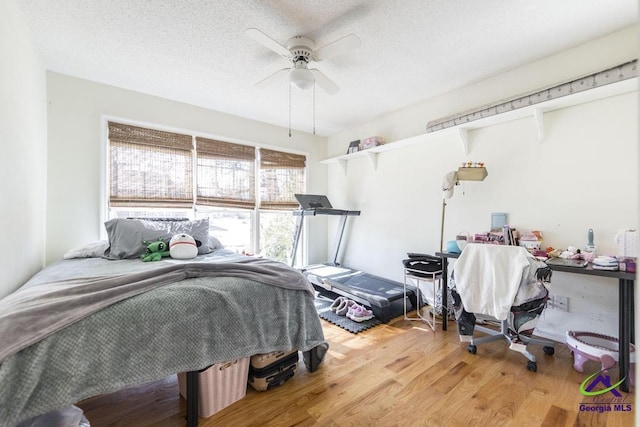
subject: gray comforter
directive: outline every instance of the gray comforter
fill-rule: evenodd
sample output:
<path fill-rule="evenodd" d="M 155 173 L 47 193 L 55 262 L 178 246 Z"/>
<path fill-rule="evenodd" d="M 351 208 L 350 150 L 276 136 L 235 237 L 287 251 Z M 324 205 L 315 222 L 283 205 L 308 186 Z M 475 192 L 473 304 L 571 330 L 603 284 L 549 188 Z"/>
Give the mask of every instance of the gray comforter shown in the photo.
<path fill-rule="evenodd" d="M 0 373 L 0 426 L 12 426 L 22 420 L 93 396 L 161 378 L 174 373 L 201 369 L 214 363 L 266 352 L 296 348 L 304 352 L 324 343 L 321 325 L 313 303 L 312 289 L 302 275 L 279 263 L 232 255 L 230 251 L 218 251 L 188 262 L 171 260 L 149 263 L 133 260 L 111 261 L 95 258 L 60 261 L 43 270 L 16 292 L 0 300 Z M 40 304 L 34 304 L 32 296 L 38 293 L 44 295 Z"/>

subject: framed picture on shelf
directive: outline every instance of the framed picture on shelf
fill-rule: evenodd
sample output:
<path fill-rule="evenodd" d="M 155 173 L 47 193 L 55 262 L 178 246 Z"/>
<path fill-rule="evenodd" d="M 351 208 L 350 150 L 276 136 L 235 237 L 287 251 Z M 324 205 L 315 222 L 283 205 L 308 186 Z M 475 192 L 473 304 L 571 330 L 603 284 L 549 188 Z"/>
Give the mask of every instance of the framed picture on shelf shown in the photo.
<path fill-rule="evenodd" d="M 350 154 L 359 151 L 360 140 L 356 140 L 351 142 L 350 142 L 348 147 L 347 154 Z"/>

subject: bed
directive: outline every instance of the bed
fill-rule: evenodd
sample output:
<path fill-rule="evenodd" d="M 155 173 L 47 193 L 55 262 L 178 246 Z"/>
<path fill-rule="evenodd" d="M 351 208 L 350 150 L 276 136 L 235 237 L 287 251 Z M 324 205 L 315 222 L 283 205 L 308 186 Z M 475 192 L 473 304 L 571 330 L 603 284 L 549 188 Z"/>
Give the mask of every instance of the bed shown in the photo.
<path fill-rule="evenodd" d="M 296 348 L 321 360 L 327 347 L 314 302 L 313 288 L 300 273 L 281 263 L 237 254 L 222 248 L 206 248 L 196 258 L 189 260 L 164 259 L 154 262 L 142 262 L 139 258 L 109 259 L 110 253 L 105 252 L 100 255 L 59 260 L 46 267 L 15 292 L 0 300 L 0 426 L 13 426 L 21 421 L 93 396 L 160 379 L 175 373 L 196 371 L 216 363 L 257 354 Z M 109 250 L 117 246 L 110 241 Z"/>

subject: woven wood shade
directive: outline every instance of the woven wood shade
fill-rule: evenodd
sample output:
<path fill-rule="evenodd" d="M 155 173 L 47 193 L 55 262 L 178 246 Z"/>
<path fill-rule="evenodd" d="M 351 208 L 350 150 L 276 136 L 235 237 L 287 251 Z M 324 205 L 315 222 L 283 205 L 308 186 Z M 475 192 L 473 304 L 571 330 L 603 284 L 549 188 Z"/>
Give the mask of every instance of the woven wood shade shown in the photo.
<path fill-rule="evenodd" d="M 254 147 L 197 137 L 196 142 L 197 164 L 197 182 L 196 205 L 217 206 L 234 208 L 254 208 L 256 203 L 255 192 L 255 165 L 256 151 Z"/>
<path fill-rule="evenodd" d="M 192 136 L 181 134 L 150 129 L 129 125 L 112 122 L 108 122 L 109 140 L 112 142 L 116 141 L 121 142 L 159 146 L 176 149 L 188 150 L 189 151 L 193 149 Z"/>
<path fill-rule="evenodd" d="M 109 157 L 110 189 L 109 206 L 115 207 L 191 208 L 197 205 L 233 208 L 254 209 L 256 205 L 256 174 L 259 170 L 260 208 L 274 210 L 295 209 L 298 205 L 293 194 L 304 192 L 306 156 L 259 148 L 260 163 L 256 164 L 258 149 L 254 147 L 199 137 L 195 138 L 195 154 L 193 148 L 193 136 L 162 131 L 113 122 L 108 122 L 110 155 Z M 194 178 L 196 181 L 194 197 Z"/>
<path fill-rule="evenodd" d="M 298 203 L 293 194 L 304 192 L 305 184 L 305 171 L 306 157 L 301 155 L 294 154 L 265 149 L 260 149 L 260 208 L 264 209 L 283 210 L 294 209 L 298 207 Z"/>
<path fill-rule="evenodd" d="M 129 207 L 133 206 L 146 207 L 175 208 L 191 207 L 193 203 L 193 183 L 192 140 L 191 136 L 142 128 L 113 122 L 108 122 L 110 149 L 109 163 L 110 181 L 110 193 L 109 204 L 113 207 Z"/>

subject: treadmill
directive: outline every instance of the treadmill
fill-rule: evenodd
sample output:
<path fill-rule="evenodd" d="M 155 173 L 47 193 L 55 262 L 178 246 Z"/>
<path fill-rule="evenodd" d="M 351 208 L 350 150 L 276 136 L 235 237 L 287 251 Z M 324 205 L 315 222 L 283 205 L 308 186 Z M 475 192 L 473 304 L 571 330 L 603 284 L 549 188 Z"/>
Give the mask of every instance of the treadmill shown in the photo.
<path fill-rule="evenodd" d="M 300 205 L 299 209 L 293 211 L 296 221 L 291 258 L 291 267 L 295 265 L 296 256 L 305 217 L 320 215 L 340 216 L 334 244 L 333 260 L 329 263 L 309 265 L 301 268 L 302 272 L 320 294 L 332 299 L 342 296 L 353 300 L 360 304 L 371 308 L 375 317 L 383 323 L 387 323 L 392 317 L 391 306 L 394 301 L 408 299 L 415 310 L 418 306 L 415 288 L 408 286 L 405 293 L 403 284 L 346 267 L 340 265 L 337 260 L 348 216 L 360 216 L 360 211 L 335 209 L 325 195 L 295 194 L 296 199 Z"/>

